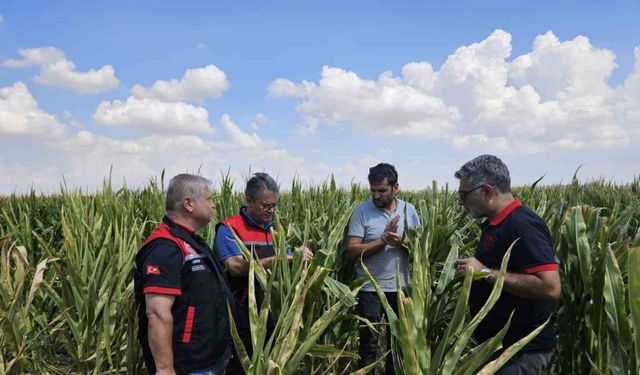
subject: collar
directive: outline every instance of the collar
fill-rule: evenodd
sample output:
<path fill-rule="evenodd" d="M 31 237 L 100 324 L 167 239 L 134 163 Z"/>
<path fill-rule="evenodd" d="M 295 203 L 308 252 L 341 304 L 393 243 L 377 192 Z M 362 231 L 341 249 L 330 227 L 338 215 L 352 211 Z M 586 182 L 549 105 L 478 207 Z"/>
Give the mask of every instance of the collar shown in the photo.
<path fill-rule="evenodd" d="M 195 230 L 192 228 L 188 226 L 177 223 L 166 215 L 163 218 L 163 222 L 172 228 L 179 228 L 186 231 L 191 235 L 195 235 Z"/>
<path fill-rule="evenodd" d="M 496 217 L 489 221 L 489 225 L 492 226 L 496 226 L 500 224 L 506 217 L 518 207 L 522 205 L 521 201 L 520 200 L 516 198 L 516 199 L 503 209 L 503 211 L 499 213 Z"/>
<path fill-rule="evenodd" d="M 268 222 L 263 225 L 260 224 L 251 218 L 247 212 L 247 208 L 246 206 L 242 206 L 240 210 L 240 214 L 247 223 L 251 226 L 264 230 L 265 232 L 269 230 L 273 225 L 273 222 L 271 221 Z"/>

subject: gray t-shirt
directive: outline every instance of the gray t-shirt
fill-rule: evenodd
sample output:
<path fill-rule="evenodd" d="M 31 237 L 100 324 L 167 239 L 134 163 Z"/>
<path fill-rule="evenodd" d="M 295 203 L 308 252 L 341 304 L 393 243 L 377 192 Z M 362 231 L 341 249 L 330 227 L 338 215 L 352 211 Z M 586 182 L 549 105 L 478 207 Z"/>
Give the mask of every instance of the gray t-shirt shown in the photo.
<path fill-rule="evenodd" d="M 410 228 L 417 226 L 420 222 L 415 207 L 411 204 L 396 198 L 396 209 L 390 213 L 375 206 L 372 200 L 368 200 L 360 204 L 354 211 L 349 223 L 348 235 L 363 238 L 365 243 L 375 240 L 381 237 L 388 222 L 397 215 L 401 215 L 397 225 L 399 235 L 403 233 L 404 225 L 405 205 L 406 207 L 407 221 Z M 399 268 L 400 284 L 403 288 L 409 283 L 408 252 L 400 246 L 385 245 L 385 247 L 363 258 L 364 263 L 382 290 L 386 292 L 397 292 L 396 271 Z M 355 266 L 357 277 L 368 279 L 358 259 Z M 366 291 L 372 291 L 376 289 L 368 282 L 361 290 Z"/>

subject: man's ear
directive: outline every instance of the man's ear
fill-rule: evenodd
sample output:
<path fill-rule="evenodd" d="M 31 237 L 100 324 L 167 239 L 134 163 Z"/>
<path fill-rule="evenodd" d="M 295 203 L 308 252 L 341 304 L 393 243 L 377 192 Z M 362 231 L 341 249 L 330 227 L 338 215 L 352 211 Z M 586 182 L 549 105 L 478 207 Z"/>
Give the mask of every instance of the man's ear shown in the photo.
<path fill-rule="evenodd" d="M 189 197 L 185 197 L 182 201 L 182 205 L 185 210 L 189 212 L 193 212 L 193 202 Z"/>
<path fill-rule="evenodd" d="M 487 201 L 488 201 L 496 197 L 497 197 L 498 194 L 496 189 L 494 186 L 487 184 L 482 188 L 485 189 L 485 196 Z"/>

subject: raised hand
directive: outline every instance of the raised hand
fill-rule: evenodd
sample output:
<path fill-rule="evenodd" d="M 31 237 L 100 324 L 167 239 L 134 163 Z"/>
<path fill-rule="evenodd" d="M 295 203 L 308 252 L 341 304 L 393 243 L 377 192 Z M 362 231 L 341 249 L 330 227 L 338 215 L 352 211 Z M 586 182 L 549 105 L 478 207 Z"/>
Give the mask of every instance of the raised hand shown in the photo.
<path fill-rule="evenodd" d="M 400 215 L 397 215 L 389 221 L 385 227 L 385 232 L 397 232 L 398 228 L 398 225 L 397 225 L 400 219 Z"/>

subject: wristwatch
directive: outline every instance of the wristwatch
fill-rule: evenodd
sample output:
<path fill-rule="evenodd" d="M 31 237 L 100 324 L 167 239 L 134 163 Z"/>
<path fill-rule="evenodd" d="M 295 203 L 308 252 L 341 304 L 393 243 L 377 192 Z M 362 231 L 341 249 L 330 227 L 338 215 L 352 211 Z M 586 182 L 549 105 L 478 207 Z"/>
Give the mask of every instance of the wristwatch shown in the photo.
<path fill-rule="evenodd" d="M 479 271 L 483 273 L 484 274 L 486 274 L 485 281 L 490 284 L 493 285 L 493 282 L 496 280 L 492 280 L 492 269 L 488 268 L 484 268 Z"/>

